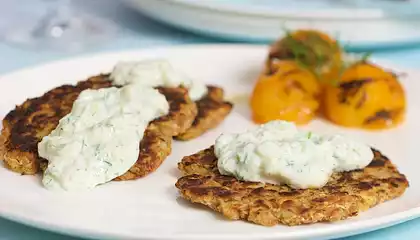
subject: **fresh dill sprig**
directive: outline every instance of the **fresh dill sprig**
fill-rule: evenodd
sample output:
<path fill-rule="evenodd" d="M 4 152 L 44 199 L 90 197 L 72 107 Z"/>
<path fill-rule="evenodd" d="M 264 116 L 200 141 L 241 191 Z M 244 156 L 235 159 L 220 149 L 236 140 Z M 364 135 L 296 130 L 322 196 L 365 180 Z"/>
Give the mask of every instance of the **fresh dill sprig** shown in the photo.
<path fill-rule="evenodd" d="M 354 60 L 348 61 L 347 62 L 343 60 L 338 73 L 336 79 L 332 80 L 331 83 L 332 84 L 335 86 L 337 86 L 339 82 L 339 81 L 346 70 L 350 67 L 356 64 L 369 62 L 368 61 L 372 54 L 372 52 L 366 52 L 358 58 Z"/>
<path fill-rule="evenodd" d="M 304 68 L 311 71 L 319 79 L 321 79 L 322 69 L 327 64 L 331 61 L 326 53 L 333 51 L 337 51 L 339 49 L 334 43 L 333 45 L 325 39 L 315 33 L 314 34 L 310 33 L 305 36 L 304 39 L 299 39 L 293 36 L 293 34 L 290 30 L 284 29 L 285 35 L 283 39 L 283 45 L 284 51 L 289 51 L 294 59 L 300 67 Z"/>
<path fill-rule="evenodd" d="M 282 39 L 284 46 L 281 47 L 286 54 L 285 58 L 292 57 L 299 67 L 306 69 L 313 73 L 318 80 L 323 81 L 322 76 L 322 71 L 326 64 L 333 64 L 334 59 L 329 59 L 329 53 L 335 53 L 335 51 L 342 51 L 345 55 L 345 46 L 342 46 L 336 38 L 335 42 L 331 43 L 318 34 L 307 34 L 303 40 L 293 36 L 293 32 L 286 28 L 282 28 L 286 36 Z M 356 59 L 351 61 L 346 61 L 342 59 L 336 78 L 328 81 L 328 83 L 334 86 L 337 86 L 344 72 L 351 66 L 355 64 L 367 62 L 373 53 L 367 52 Z M 287 56 L 287 52 L 293 56 Z"/>
<path fill-rule="evenodd" d="M 363 54 L 360 59 L 359 62 L 367 62 L 370 57 L 371 57 L 372 53 L 373 52 L 367 52 Z"/>
<path fill-rule="evenodd" d="M 112 166 L 112 163 L 108 162 L 109 161 L 105 161 L 103 162 L 110 166 Z"/>
<path fill-rule="evenodd" d="M 333 86 L 338 86 L 338 85 L 343 74 L 348 67 L 343 61 L 338 71 L 337 77 L 330 81 L 330 84 Z"/>
<path fill-rule="evenodd" d="M 310 51 L 307 46 L 306 46 L 300 41 L 295 39 L 290 33 L 291 32 L 287 32 L 286 35 L 284 42 L 286 49 L 286 51 L 291 51 L 291 53 L 298 66 L 304 69 L 308 70 L 312 72 L 316 75 L 317 78 L 319 78 L 318 72 L 314 70 L 308 62 Z"/>

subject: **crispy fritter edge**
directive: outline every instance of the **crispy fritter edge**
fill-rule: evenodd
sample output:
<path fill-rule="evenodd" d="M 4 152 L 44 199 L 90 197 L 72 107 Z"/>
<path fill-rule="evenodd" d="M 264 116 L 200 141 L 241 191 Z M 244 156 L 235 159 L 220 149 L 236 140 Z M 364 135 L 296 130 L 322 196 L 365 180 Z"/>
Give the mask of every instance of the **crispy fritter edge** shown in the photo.
<path fill-rule="evenodd" d="M 208 88 L 208 94 L 204 97 L 196 102 L 198 110 L 198 114 L 193 123 L 191 127 L 181 134 L 176 136 L 175 139 L 179 140 L 184 141 L 190 140 L 198 137 L 202 135 L 209 130 L 214 128 L 218 126 L 226 117 L 231 111 L 233 107 L 233 104 L 224 100 L 224 94 L 223 89 L 218 87 L 209 85 Z"/>
<path fill-rule="evenodd" d="M 40 100 L 40 104 L 45 104 L 51 98 L 50 96 L 60 97 L 60 94 L 66 97 L 67 92 L 73 93 L 77 92 L 76 97 L 82 91 L 88 88 L 95 88 L 110 87 L 111 85 L 107 79 L 108 75 L 99 75 L 80 82 L 73 86 L 65 85 L 52 89 L 40 97 L 29 99 L 7 114 L 3 122 L 3 128 L 0 137 L 0 153 L 3 158 L 6 167 L 16 172 L 23 174 L 34 174 L 40 171 L 40 163 L 36 147 L 30 147 L 30 141 L 25 138 L 29 137 L 37 143 L 40 142 L 33 136 L 23 136 L 22 141 L 18 138 L 12 138 L 13 126 L 23 119 L 29 117 L 37 109 L 31 109 L 31 102 Z M 190 127 L 197 113 L 196 104 L 190 100 L 186 89 L 178 88 L 158 88 L 167 98 L 171 99 L 170 104 L 171 111 L 168 115 L 152 121 L 148 128 L 150 130 L 146 136 L 154 136 L 161 140 L 160 142 L 149 139 L 146 142 L 155 144 L 151 147 L 156 147 L 158 159 L 154 162 L 150 160 L 151 155 L 146 153 L 148 160 L 144 162 L 145 166 L 144 172 L 139 170 L 142 168 L 132 168 L 133 172 L 141 176 L 152 169 L 156 169 L 167 155 L 170 153 L 170 147 L 171 143 L 166 136 L 171 137 L 183 132 Z M 25 131 L 25 126 L 19 127 L 18 131 Z M 14 139 L 18 142 L 16 144 L 12 143 Z M 125 180 L 129 178 L 128 176 L 123 176 Z"/>
<path fill-rule="evenodd" d="M 230 219 L 241 219 L 265 226 L 272 226 L 278 224 L 292 225 L 306 224 L 318 222 L 330 222 L 344 219 L 355 215 L 385 201 L 401 196 L 409 185 L 408 181 L 404 175 L 400 173 L 387 157 L 382 155 L 379 151 L 372 149 L 375 156 L 369 166 L 362 170 L 333 174 L 332 179 L 325 187 L 318 189 L 304 189 L 298 190 L 283 186 L 252 182 L 239 181 L 233 177 L 220 175 L 217 169 L 217 159 L 214 155 L 213 146 L 183 159 L 177 166 L 184 175 L 177 181 L 176 186 L 180 191 L 182 197 L 194 203 L 199 203 L 221 213 Z"/>

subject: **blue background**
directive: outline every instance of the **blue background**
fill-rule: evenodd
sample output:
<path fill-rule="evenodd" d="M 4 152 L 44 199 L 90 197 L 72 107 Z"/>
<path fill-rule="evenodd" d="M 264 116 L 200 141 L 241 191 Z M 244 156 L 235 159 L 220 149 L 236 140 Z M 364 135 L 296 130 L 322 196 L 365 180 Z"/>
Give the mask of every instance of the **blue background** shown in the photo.
<path fill-rule="evenodd" d="M 71 57 L 75 55 L 133 49 L 148 47 L 181 44 L 226 43 L 230 41 L 204 37 L 170 28 L 150 20 L 112 0 L 93 0 L 87 3 L 80 0 L 74 2 L 77 8 L 81 6 L 92 14 L 104 16 L 114 21 L 120 31 L 113 38 L 105 40 L 101 43 L 97 44 L 82 52 L 72 52 L 47 49 L 40 50 L 13 46 L 0 42 L 0 73 L 5 73 L 25 67 L 59 59 Z M 28 227 L 0 218 L 0 240 L 37 239 L 56 240 L 60 239 L 67 240 L 74 240 L 78 238 L 64 236 Z M 363 239 L 380 240 L 407 239 L 417 239 L 420 234 L 420 219 L 384 229 L 348 238 L 344 240 L 359 240 Z M 392 49 L 375 53 L 374 57 L 387 60 L 401 66 L 413 68 L 420 68 L 420 49 L 412 48 L 410 49 Z M 0 20 L 4 23 L 8 20 L 12 21 L 19 14 L 13 10 L 17 7 L 16 1 L 1 0 L 2 6 L 0 10 Z M 46 7 L 47 1 L 28 0 L 19 0 L 20 6 L 24 6 L 27 10 L 35 15 L 43 12 Z M 7 183 L 3 183 L 1 187 L 7 187 Z"/>

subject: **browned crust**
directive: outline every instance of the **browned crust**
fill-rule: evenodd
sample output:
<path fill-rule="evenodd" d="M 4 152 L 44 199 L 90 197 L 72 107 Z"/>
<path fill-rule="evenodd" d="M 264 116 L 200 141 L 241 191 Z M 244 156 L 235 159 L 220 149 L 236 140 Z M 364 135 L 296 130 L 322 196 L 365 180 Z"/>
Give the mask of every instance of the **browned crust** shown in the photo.
<path fill-rule="evenodd" d="M 43 96 L 26 100 L 23 104 L 18 106 L 5 117 L 3 121 L 3 127 L 0 139 L 0 156 L 3 156 L 5 166 L 11 170 L 23 174 L 34 174 L 40 171 L 40 163 L 44 161 L 38 156 L 37 145 L 42 138 L 47 135 L 57 126 L 60 119 L 70 112 L 73 104 L 80 92 L 89 88 L 96 89 L 112 86 L 107 75 L 99 75 L 73 85 L 64 85 L 53 89 L 44 94 Z M 185 131 L 192 123 L 197 113 L 197 109 L 195 104 L 188 96 L 187 90 L 182 88 L 158 88 L 161 93 L 165 95 L 170 105 L 170 113 L 151 122 L 146 130 L 144 139 L 140 142 L 140 150 L 139 159 L 129 172 L 119 178 L 119 180 L 127 180 L 141 177 L 155 170 L 170 153 L 171 138 Z"/>
<path fill-rule="evenodd" d="M 169 114 L 153 121 L 149 125 L 140 144 L 140 153 L 137 161 L 130 169 L 127 173 L 115 179 L 116 180 L 130 180 L 142 177 L 156 170 L 171 152 L 172 137 L 177 135 L 187 130 L 191 125 L 197 113 L 197 106 L 192 102 L 188 96 L 188 92 L 184 89 L 176 88 L 159 88 L 160 92 L 165 95 L 170 105 L 170 110 Z"/>
<path fill-rule="evenodd" d="M 218 126 L 226 117 L 230 113 L 233 106 L 230 102 L 224 101 L 224 94 L 223 89 L 213 86 L 208 86 L 208 94 L 204 97 L 196 102 L 198 110 L 198 114 L 195 119 L 190 128 L 185 132 L 175 137 L 178 140 L 182 140 L 184 141 L 193 139 L 200 136 L 209 130 L 214 128 Z"/>
<path fill-rule="evenodd" d="M 182 197 L 194 203 L 200 203 L 222 214 L 229 219 L 243 219 L 260 225 L 271 226 L 278 224 L 293 225 L 306 224 L 320 222 L 330 222 L 344 219 L 355 215 L 385 201 L 401 196 L 409 185 L 405 176 L 398 172 L 397 168 L 384 156 L 379 151 L 373 150 L 375 157 L 369 166 L 362 170 L 334 174 L 326 186 L 319 189 L 304 189 L 300 190 L 292 189 L 286 186 L 240 181 L 232 177 L 221 175 L 216 168 L 217 160 L 213 152 L 213 148 L 209 148 L 191 156 L 185 157 L 178 165 L 179 169 L 186 175 L 177 181 L 176 186 L 179 190 Z"/>
<path fill-rule="evenodd" d="M 171 152 L 172 136 L 163 134 L 158 129 L 153 126 L 149 126 L 146 130 L 143 138 L 140 144 L 140 151 L 138 159 L 136 163 L 124 174 L 114 179 L 119 181 L 136 179 L 144 176 L 156 170 L 162 163 Z"/>
<path fill-rule="evenodd" d="M 178 164 L 178 168 L 182 173 L 184 175 L 191 175 L 195 174 L 204 175 L 211 175 L 218 174 L 217 163 L 217 158 L 214 153 L 214 146 L 203 150 L 199 152 L 189 156 L 185 156 Z"/>

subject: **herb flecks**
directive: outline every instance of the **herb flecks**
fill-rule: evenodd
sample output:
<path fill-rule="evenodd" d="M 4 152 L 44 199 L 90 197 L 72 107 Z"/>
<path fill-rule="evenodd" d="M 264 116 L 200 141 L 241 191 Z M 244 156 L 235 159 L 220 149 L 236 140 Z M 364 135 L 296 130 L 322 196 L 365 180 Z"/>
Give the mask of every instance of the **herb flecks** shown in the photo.
<path fill-rule="evenodd" d="M 367 52 L 363 54 L 360 59 L 359 62 L 366 63 L 368 61 L 372 54 L 372 52 Z"/>
<path fill-rule="evenodd" d="M 283 29 L 285 33 L 284 37 L 273 45 L 269 57 L 269 61 L 271 62 L 277 59 L 280 60 L 293 60 L 300 68 L 308 70 L 314 74 L 317 79 L 336 87 L 338 86 L 345 71 L 356 64 L 368 63 L 368 62 L 373 52 L 367 52 L 355 57 L 352 56 L 352 59 L 345 59 L 347 54 L 339 42 L 334 39 L 329 40 L 327 35 L 325 35 L 321 32 L 311 31 L 298 32 L 291 31 L 287 29 Z M 328 74 L 327 79 L 323 79 L 325 74 Z M 345 57 L 339 58 L 340 54 Z"/>
<path fill-rule="evenodd" d="M 334 44 L 331 43 L 317 34 L 315 33 L 309 33 L 301 39 L 298 39 L 289 34 L 286 38 L 286 47 L 290 48 L 297 61 L 299 61 L 308 68 L 314 70 L 317 75 L 322 74 L 320 72 L 325 65 L 332 61 L 331 55 L 339 49 L 335 48 Z"/>
<path fill-rule="evenodd" d="M 109 161 L 105 161 L 103 162 L 110 166 L 112 166 L 112 163 L 108 162 Z"/>
<path fill-rule="evenodd" d="M 372 52 L 367 52 L 362 55 L 361 56 L 351 60 L 342 60 L 340 67 L 340 68 L 335 79 L 330 82 L 334 85 L 332 86 L 337 86 L 339 83 L 345 71 L 351 67 L 357 64 L 364 63 L 368 63 L 369 60 L 372 54 Z"/>
<path fill-rule="evenodd" d="M 300 68 L 308 70 L 314 74 L 316 78 L 322 81 L 324 80 L 322 76 L 332 68 L 335 63 L 335 58 L 340 51 L 340 47 L 338 43 L 332 39 L 330 40 L 321 33 L 314 31 L 300 32 L 292 32 L 286 29 L 284 38 L 274 44 L 270 53 L 269 60 L 272 61 L 276 59 L 285 60 L 293 60 Z"/>

